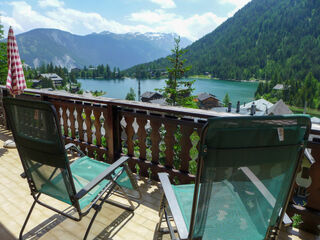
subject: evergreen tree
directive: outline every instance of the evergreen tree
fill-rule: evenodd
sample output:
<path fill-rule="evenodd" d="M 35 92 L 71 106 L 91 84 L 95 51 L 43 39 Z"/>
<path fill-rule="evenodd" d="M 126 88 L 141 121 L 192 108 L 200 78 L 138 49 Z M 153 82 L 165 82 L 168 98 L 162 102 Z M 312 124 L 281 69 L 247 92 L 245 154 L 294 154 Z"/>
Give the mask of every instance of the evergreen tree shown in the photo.
<path fill-rule="evenodd" d="M 129 94 L 128 92 L 125 99 L 127 100 L 131 100 L 134 101 L 136 99 L 136 95 L 133 88 L 130 88 Z"/>
<path fill-rule="evenodd" d="M 228 94 L 227 92 L 223 100 L 223 102 L 224 106 L 227 107 L 230 102 L 230 99 Z"/>
<path fill-rule="evenodd" d="M 0 84 L 5 84 L 6 82 L 8 68 L 7 70 L 7 49 L 6 42 L 1 42 L 1 41 L 4 37 L 3 25 L 1 24 L 1 20 L 0 23 Z"/>
<path fill-rule="evenodd" d="M 177 105 L 196 108 L 197 106 L 194 101 L 194 97 L 191 95 L 193 91 L 192 85 L 195 81 L 191 81 L 181 80 L 184 76 L 185 72 L 189 71 L 191 68 L 191 66 L 184 66 L 186 60 L 182 58 L 183 54 L 187 51 L 180 48 L 180 37 L 175 38 L 175 44 L 173 49 L 171 50 L 173 54 L 170 56 L 168 58 L 172 66 L 167 69 L 169 76 L 168 80 L 166 80 L 166 86 L 162 89 L 157 89 L 163 93 L 168 103 L 173 106 Z"/>

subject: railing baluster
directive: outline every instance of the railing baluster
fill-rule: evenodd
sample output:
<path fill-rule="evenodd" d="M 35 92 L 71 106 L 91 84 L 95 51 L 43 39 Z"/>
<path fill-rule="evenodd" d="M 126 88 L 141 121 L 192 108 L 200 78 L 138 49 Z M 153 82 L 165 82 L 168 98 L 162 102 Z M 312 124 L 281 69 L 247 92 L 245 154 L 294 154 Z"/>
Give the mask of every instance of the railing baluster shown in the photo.
<path fill-rule="evenodd" d="M 172 169 L 173 168 L 174 152 L 175 137 L 174 134 L 176 130 L 177 127 L 175 123 L 166 122 L 164 125 L 165 125 L 166 132 L 165 139 L 165 144 L 166 148 L 165 153 L 166 157 L 165 164 L 166 168 Z"/>
<path fill-rule="evenodd" d="M 157 165 L 159 162 L 159 155 L 160 149 L 159 151 L 160 136 L 159 129 L 161 125 L 161 122 L 158 120 L 152 119 L 150 123 L 152 129 L 151 132 L 151 140 L 152 146 L 151 144 L 152 158 L 152 163 Z"/>
<path fill-rule="evenodd" d="M 139 166 L 140 170 L 139 171 L 139 175 L 142 176 L 147 177 L 148 175 L 148 170 L 146 162 L 147 157 L 146 156 L 146 150 L 147 146 L 146 145 L 146 141 L 147 135 L 145 127 L 147 123 L 147 120 L 148 119 L 139 117 L 138 119 L 137 117 L 138 129 L 138 133 L 137 131 L 138 136 L 139 152 L 139 156 L 140 162 Z"/>
<path fill-rule="evenodd" d="M 134 121 L 134 117 L 130 115 L 126 115 L 125 117 L 126 125 L 127 123 L 125 130 L 127 138 L 126 145 L 127 143 L 127 148 L 128 152 L 127 155 L 131 157 L 134 157 L 134 145 L 133 141 L 134 131 L 133 125 L 132 125 Z M 136 171 L 134 162 L 129 160 L 128 164 L 132 171 L 134 172 Z"/>
<path fill-rule="evenodd" d="M 181 147 L 181 151 L 180 156 L 181 162 L 180 171 L 188 173 L 189 171 L 189 162 L 191 159 L 190 154 L 190 150 L 192 147 L 190 136 L 193 133 L 194 129 L 194 128 L 190 126 L 186 126 L 182 125 L 181 127 L 181 131 L 182 135 L 180 143 Z"/>
<path fill-rule="evenodd" d="M 133 124 L 134 118 L 135 117 L 126 115 L 125 117 L 126 125 L 127 123 L 125 130 L 127 137 L 127 142 L 126 140 L 128 151 L 128 156 L 133 157 L 134 155 L 134 145 L 133 141 L 134 131 L 132 124 Z"/>
<path fill-rule="evenodd" d="M 313 151 L 311 153 L 314 159 L 315 159 L 315 163 L 312 164 L 310 168 L 310 176 L 312 180 L 311 186 L 309 188 L 310 195 L 308 197 L 307 206 L 313 209 L 317 209 L 320 210 L 319 204 L 320 200 L 320 190 L 319 192 L 320 186 L 320 147 L 316 148 L 311 150 Z"/>
<path fill-rule="evenodd" d="M 78 130 L 79 138 L 80 142 L 83 142 L 84 140 L 83 123 L 84 122 L 83 120 L 83 115 L 82 117 L 83 111 L 83 106 L 80 102 L 80 104 L 77 104 L 76 107 L 77 116 Z"/>
<path fill-rule="evenodd" d="M 69 132 L 68 126 L 68 122 L 67 109 L 66 105 L 62 105 L 62 111 L 63 125 L 63 129 L 64 129 L 63 133 L 65 134 L 62 134 L 66 137 L 68 137 L 68 130 Z"/>
<path fill-rule="evenodd" d="M 89 107 L 85 107 L 84 111 L 85 113 L 85 117 L 86 131 L 87 137 L 87 141 L 90 145 L 92 142 L 92 131 L 91 114 L 92 112 L 90 108 Z"/>
<path fill-rule="evenodd" d="M 74 112 L 75 109 L 74 104 L 71 104 L 69 107 L 69 118 L 70 122 L 71 134 L 72 139 L 75 139 L 76 137 L 75 119 Z"/>
<path fill-rule="evenodd" d="M 95 118 L 94 122 L 95 130 L 96 141 L 96 145 L 100 147 L 101 145 L 101 124 L 100 120 L 101 112 L 99 109 L 95 108 L 93 111 L 94 118 Z"/>
<path fill-rule="evenodd" d="M 137 131 L 138 136 L 139 146 L 139 158 L 142 160 L 146 160 L 146 138 L 147 136 L 145 126 L 147 122 L 147 120 L 143 118 L 137 118 L 138 128 L 138 133 Z"/>

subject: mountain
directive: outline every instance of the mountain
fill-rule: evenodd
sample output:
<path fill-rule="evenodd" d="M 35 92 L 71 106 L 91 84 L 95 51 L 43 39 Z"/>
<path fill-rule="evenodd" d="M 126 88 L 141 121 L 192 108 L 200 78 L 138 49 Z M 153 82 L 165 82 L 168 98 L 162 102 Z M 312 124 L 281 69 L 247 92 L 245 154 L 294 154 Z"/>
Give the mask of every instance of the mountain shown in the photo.
<path fill-rule="evenodd" d="M 190 74 L 203 74 L 207 72 L 218 78 L 227 79 L 249 79 L 252 77 L 260 79 L 267 79 L 278 78 L 283 80 L 294 79 L 304 79 L 308 72 L 312 72 L 317 79 L 320 79 L 320 0 L 253 0 L 213 31 L 186 48 L 188 51 L 184 56 L 192 67 Z M 167 67 L 168 63 L 167 59 L 163 58 L 155 61 L 128 69 L 126 73 L 133 74 L 136 70 L 147 69 L 163 69 Z"/>
<path fill-rule="evenodd" d="M 136 64 L 147 62 L 170 54 L 170 50 L 173 46 L 175 34 L 153 33 L 144 33 L 146 34 L 137 33 L 117 34 L 109 32 L 94 33 L 84 36 L 75 35 L 68 32 L 55 29 L 36 29 L 23 33 L 16 36 L 21 57 L 28 65 L 36 67 L 44 63 L 46 64 L 51 62 L 55 65 L 59 65 L 68 68 L 88 66 L 89 65 L 108 64 L 112 67 L 116 66 L 122 69 L 130 67 Z M 185 38 L 183 38 L 183 45 L 186 46 L 192 42 Z"/>

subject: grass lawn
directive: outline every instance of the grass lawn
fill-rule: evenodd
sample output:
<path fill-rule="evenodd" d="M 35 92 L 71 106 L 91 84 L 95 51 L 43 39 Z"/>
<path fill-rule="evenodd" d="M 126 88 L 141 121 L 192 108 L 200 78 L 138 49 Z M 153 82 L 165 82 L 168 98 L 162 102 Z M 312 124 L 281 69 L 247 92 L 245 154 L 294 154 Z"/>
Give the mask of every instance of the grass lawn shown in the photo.
<path fill-rule="evenodd" d="M 306 114 L 320 118 L 320 111 L 316 109 L 307 108 Z M 303 114 L 302 113 L 304 112 L 304 108 L 300 107 L 293 106 L 289 106 L 290 110 L 294 112 L 295 113 Z"/>

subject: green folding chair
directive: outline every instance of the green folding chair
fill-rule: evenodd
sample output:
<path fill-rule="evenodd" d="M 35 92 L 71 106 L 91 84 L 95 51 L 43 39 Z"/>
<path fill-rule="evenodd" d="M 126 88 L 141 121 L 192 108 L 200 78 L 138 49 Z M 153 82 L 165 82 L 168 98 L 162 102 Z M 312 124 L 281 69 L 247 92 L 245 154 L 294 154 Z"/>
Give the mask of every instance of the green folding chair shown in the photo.
<path fill-rule="evenodd" d="M 140 194 L 137 184 L 130 171 L 126 163 L 129 158 L 124 156 L 112 164 L 109 164 L 95 160 L 86 156 L 72 144 L 68 144 L 66 148 L 78 151 L 81 157 L 72 162 L 69 162 L 61 132 L 56 111 L 53 105 L 48 102 L 33 101 L 10 98 L 5 98 L 3 101 L 6 113 L 24 170 L 24 175 L 28 182 L 34 201 L 24 223 L 20 233 L 19 239 L 22 239 L 24 230 L 36 203 L 37 203 L 75 221 L 79 221 L 94 208 L 95 212 L 89 224 L 84 237 L 86 239 L 92 225 L 104 202 L 107 202 L 130 211 L 134 211 L 134 207 L 123 188 L 130 189 L 136 191 Z M 41 194 L 44 194 L 73 206 L 77 213 L 76 216 L 67 213 L 56 208 L 40 200 Z M 124 205 L 107 199 L 115 190 L 122 192 L 123 196 L 128 200 L 129 206 Z"/>
<path fill-rule="evenodd" d="M 158 173 L 164 192 L 164 196 L 160 209 L 160 221 L 158 225 L 158 231 L 165 231 L 161 226 L 162 222 L 166 222 L 172 239 L 249 240 L 277 239 L 278 235 L 293 186 L 297 171 L 309 133 L 311 124 L 308 116 L 300 115 L 289 115 L 291 116 L 251 117 L 229 117 L 209 119 L 202 132 L 201 139 L 200 155 L 195 184 L 179 185 L 171 185 L 167 173 Z M 175 227 L 171 224 L 173 219 Z"/>

